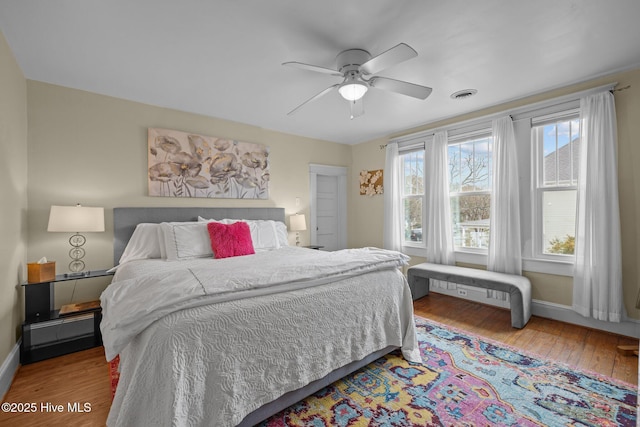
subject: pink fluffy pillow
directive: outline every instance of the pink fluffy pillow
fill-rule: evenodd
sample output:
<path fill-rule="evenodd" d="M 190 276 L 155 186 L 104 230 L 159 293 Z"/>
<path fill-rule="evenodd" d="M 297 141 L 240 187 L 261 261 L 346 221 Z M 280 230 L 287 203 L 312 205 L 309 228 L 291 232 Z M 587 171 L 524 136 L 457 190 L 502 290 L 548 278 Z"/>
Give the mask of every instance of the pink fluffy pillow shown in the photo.
<path fill-rule="evenodd" d="M 253 254 L 255 253 L 250 232 L 250 228 L 246 222 L 237 222 L 230 224 L 225 224 L 214 222 L 209 222 L 207 226 L 211 242 L 211 246 L 216 259 Z"/>

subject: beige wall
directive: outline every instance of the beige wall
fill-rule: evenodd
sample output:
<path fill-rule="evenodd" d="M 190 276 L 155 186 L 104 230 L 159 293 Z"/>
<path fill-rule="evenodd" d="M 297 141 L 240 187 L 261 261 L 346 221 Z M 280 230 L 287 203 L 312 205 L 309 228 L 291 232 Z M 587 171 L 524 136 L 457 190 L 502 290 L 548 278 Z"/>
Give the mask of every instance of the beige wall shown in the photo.
<path fill-rule="evenodd" d="M 23 272 L 26 259 L 27 235 L 27 98 L 26 81 L 11 52 L 2 33 L 0 35 L 0 189 L 0 365 L 17 342 L 17 333 L 22 320 L 22 291 L 20 284 L 23 279 Z"/>
<path fill-rule="evenodd" d="M 108 268 L 112 266 L 112 241 L 113 237 L 112 208 L 122 206 L 271 206 L 284 207 L 287 214 L 299 211 L 309 214 L 309 163 L 349 167 L 351 160 L 350 146 L 280 133 L 242 124 L 128 101 L 28 80 L 29 154 L 29 204 L 28 223 L 29 229 L 28 260 L 36 260 L 43 256 L 56 261 L 58 274 L 68 271 L 68 234 L 46 232 L 49 211 L 51 204 L 98 206 L 105 207 L 106 233 L 87 233 L 85 261 L 88 269 Z M 147 127 L 160 127 L 265 144 L 270 148 L 271 169 L 270 196 L 267 200 L 208 199 L 178 199 L 147 196 Z M 104 279 L 78 281 L 73 301 L 82 301 L 97 298 L 105 285 Z M 57 305 L 67 303 L 73 291 L 74 282 L 56 285 Z M 302 244 L 309 244 L 309 233 L 304 231 L 301 235 Z M 295 206 L 295 197 L 301 198 L 300 208 Z M 292 243 L 296 238 L 290 234 Z"/>
<path fill-rule="evenodd" d="M 364 247 L 369 246 L 382 247 L 383 213 L 383 195 L 368 196 L 359 194 L 360 182 L 360 171 L 368 170 L 384 169 L 385 159 L 385 149 L 380 149 L 380 145 L 386 144 L 388 138 L 384 138 L 352 146 L 352 160 L 348 199 L 349 214 L 348 235 L 348 246 L 353 247 Z"/>
<path fill-rule="evenodd" d="M 635 308 L 635 302 L 640 286 L 640 271 L 638 266 L 640 258 L 640 187 L 640 128 L 640 69 L 614 75 L 550 92 L 439 122 L 408 130 L 390 137 L 396 137 L 413 133 L 510 109 L 515 107 L 532 103 L 618 81 L 620 87 L 631 85 L 630 89 L 615 93 L 618 128 L 618 168 L 622 237 L 622 253 L 624 300 L 629 317 L 640 319 L 640 310 Z M 382 196 L 359 196 L 357 191 L 358 171 L 384 168 L 384 151 L 379 148 L 380 144 L 387 143 L 387 138 L 357 145 L 352 148 L 352 188 L 350 204 L 350 222 L 349 241 L 353 246 L 366 245 L 382 246 L 382 229 L 383 211 Z M 532 282 L 534 299 L 565 305 L 572 305 L 572 277 L 525 272 Z M 415 256 L 411 264 L 425 261 Z"/>

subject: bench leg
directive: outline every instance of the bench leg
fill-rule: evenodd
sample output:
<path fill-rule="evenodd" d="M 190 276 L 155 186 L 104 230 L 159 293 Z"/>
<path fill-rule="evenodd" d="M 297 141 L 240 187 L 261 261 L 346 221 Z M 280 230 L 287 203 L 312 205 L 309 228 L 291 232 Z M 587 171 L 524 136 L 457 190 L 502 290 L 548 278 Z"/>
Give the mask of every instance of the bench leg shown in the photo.
<path fill-rule="evenodd" d="M 512 327 L 520 329 L 524 327 L 530 318 L 526 318 L 522 294 L 518 292 L 512 292 L 510 295 L 510 306 Z"/>
<path fill-rule="evenodd" d="M 409 276 L 408 281 L 412 296 L 412 300 L 416 300 L 425 296 L 429 294 L 429 279 L 427 278 L 415 276 L 411 274 L 411 271 L 409 271 Z"/>

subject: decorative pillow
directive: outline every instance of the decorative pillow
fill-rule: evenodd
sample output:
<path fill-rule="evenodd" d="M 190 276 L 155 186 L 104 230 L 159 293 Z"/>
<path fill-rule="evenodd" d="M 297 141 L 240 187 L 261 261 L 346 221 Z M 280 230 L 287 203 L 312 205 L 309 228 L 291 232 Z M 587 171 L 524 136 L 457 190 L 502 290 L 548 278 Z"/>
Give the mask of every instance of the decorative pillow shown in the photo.
<path fill-rule="evenodd" d="M 209 222 L 207 224 L 212 250 L 216 259 L 253 254 L 255 253 L 252 241 L 250 229 L 248 224 L 244 222 L 237 222 L 230 224 L 225 224 L 217 222 Z"/>
<path fill-rule="evenodd" d="M 164 244 L 167 260 L 179 260 L 212 256 L 211 245 L 208 236 L 207 227 L 207 223 L 201 222 L 165 222 L 160 224 L 163 235 Z"/>
<path fill-rule="evenodd" d="M 147 223 L 139 223 L 136 227 L 119 261 L 119 264 L 134 260 L 151 259 L 157 259 L 162 258 L 161 244 L 158 232 L 159 228 L 159 224 Z"/>

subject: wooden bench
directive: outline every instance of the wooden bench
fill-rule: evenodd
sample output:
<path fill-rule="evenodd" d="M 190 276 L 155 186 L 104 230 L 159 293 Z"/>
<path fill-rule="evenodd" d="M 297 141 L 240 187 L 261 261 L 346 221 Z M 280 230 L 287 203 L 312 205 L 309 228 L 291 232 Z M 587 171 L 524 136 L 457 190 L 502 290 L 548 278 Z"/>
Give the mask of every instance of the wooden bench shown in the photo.
<path fill-rule="evenodd" d="M 441 280 L 481 288 L 506 292 L 510 294 L 511 322 L 514 328 L 523 328 L 531 317 L 531 283 L 526 277 L 489 271 L 456 266 L 427 263 L 422 263 L 409 268 L 407 272 L 408 281 L 414 300 L 419 298 L 429 293 L 429 279 Z"/>

